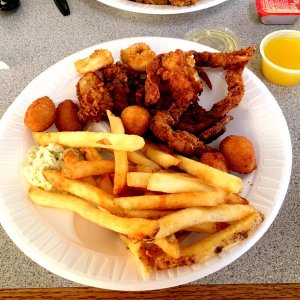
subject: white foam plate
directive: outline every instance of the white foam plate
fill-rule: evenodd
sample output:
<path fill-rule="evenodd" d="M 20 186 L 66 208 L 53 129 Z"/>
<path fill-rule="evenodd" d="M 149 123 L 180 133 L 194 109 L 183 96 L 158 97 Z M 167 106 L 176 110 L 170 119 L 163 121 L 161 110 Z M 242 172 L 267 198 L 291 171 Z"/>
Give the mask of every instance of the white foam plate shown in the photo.
<path fill-rule="evenodd" d="M 233 134 L 246 136 L 253 142 L 257 158 L 258 168 L 250 174 L 244 177 L 244 195 L 259 210 L 265 215 L 265 221 L 255 234 L 241 244 L 200 264 L 163 271 L 153 272 L 148 278 L 142 275 L 138 264 L 118 238 L 116 234 L 92 224 L 71 213 L 55 209 L 35 206 L 29 200 L 26 194 L 27 188 L 22 175 L 22 166 L 28 149 L 33 143 L 30 132 L 23 124 L 24 114 L 29 104 L 37 98 L 46 95 L 57 103 L 66 98 L 76 99 L 75 85 L 80 78 L 74 67 L 74 61 L 86 57 L 96 49 L 103 48 L 109 49 L 118 60 L 120 50 L 136 42 L 146 42 L 158 53 L 170 51 L 179 48 L 186 50 L 192 49 L 200 51 L 212 49 L 189 41 L 159 37 L 138 37 L 107 42 L 85 49 L 66 58 L 52 66 L 35 78 L 21 93 L 7 110 L 0 122 L 0 163 L 3 173 L 0 183 L 0 221 L 7 233 L 19 248 L 34 261 L 52 272 L 67 279 L 86 285 L 115 290 L 151 290 L 180 285 L 204 277 L 217 271 L 234 261 L 253 246 L 268 229 L 280 209 L 286 193 L 290 176 L 292 159 L 290 138 L 285 119 L 275 99 L 262 82 L 247 68 L 243 74 L 246 90 L 241 104 L 231 112 L 235 119 L 228 124 L 226 135 Z M 207 108 L 226 94 L 227 88 L 224 78 L 224 71 L 208 69 L 207 73 L 212 82 L 213 90 L 205 89 L 200 99 L 202 105 Z"/>
<path fill-rule="evenodd" d="M 195 4 L 181 7 L 169 5 L 154 5 L 138 3 L 132 1 L 126 0 L 96 0 L 98 1 L 112 7 L 118 8 L 127 11 L 148 14 L 158 14 L 162 15 L 169 14 L 178 14 L 196 11 L 206 9 L 210 7 L 215 6 L 228 0 L 200 0 Z"/>

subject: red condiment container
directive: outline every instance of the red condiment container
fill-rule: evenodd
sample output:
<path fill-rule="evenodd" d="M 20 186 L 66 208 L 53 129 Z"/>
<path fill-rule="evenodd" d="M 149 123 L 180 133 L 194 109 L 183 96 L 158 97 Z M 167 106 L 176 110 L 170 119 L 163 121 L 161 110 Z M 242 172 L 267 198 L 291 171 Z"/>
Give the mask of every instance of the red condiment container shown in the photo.
<path fill-rule="evenodd" d="M 260 19 L 262 23 L 267 24 L 294 24 L 300 15 L 300 0 L 256 0 L 256 5 L 258 14 Z"/>

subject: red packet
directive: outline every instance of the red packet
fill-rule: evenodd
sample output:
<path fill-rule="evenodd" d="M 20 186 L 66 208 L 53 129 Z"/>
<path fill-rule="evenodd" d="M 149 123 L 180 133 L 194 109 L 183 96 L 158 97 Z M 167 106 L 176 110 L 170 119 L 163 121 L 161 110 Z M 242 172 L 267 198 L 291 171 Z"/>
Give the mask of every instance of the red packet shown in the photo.
<path fill-rule="evenodd" d="M 300 15 L 300 0 L 256 0 L 256 5 L 259 17 L 262 23 L 267 24 L 294 24 Z"/>

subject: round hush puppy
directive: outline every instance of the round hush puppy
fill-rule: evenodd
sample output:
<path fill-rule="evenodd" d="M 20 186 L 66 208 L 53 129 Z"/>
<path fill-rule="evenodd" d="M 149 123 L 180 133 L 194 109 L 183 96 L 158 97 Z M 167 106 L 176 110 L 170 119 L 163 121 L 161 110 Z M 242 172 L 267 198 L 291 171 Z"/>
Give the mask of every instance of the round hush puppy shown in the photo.
<path fill-rule="evenodd" d="M 199 160 L 202 163 L 212 167 L 220 170 L 221 171 L 228 173 L 228 169 L 226 161 L 224 157 L 221 153 L 217 152 L 204 152 L 201 156 Z"/>
<path fill-rule="evenodd" d="M 47 129 L 52 126 L 55 120 L 55 112 L 56 112 L 54 103 L 53 102 L 49 97 L 45 96 L 35 100 L 27 109 L 26 114 L 25 112 L 24 122 L 26 126 L 34 132 L 41 132 Z"/>
<path fill-rule="evenodd" d="M 226 161 L 228 166 L 229 170 L 237 172 L 243 174 L 247 174 L 253 171 L 257 167 L 256 163 L 256 159 L 253 145 L 246 137 L 240 136 L 230 135 L 223 139 L 220 144 L 219 149 Z"/>
<path fill-rule="evenodd" d="M 78 115 L 79 108 L 78 105 L 71 100 L 68 99 L 63 101 L 63 102 L 59 104 L 56 110 L 55 124 L 58 130 L 61 131 L 80 131 L 83 129 L 83 125 L 80 121 Z"/>
<path fill-rule="evenodd" d="M 121 119 L 123 123 L 125 131 L 128 134 L 133 134 L 141 136 L 148 130 L 151 116 L 147 109 L 139 106 L 128 106 L 122 111 L 121 115 Z"/>

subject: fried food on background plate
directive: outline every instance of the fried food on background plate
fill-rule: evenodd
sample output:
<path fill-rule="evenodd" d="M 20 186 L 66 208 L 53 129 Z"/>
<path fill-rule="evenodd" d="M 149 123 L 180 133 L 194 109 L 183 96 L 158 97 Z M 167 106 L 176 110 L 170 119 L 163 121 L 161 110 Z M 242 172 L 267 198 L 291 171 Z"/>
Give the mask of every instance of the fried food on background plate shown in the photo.
<path fill-rule="evenodd" d="M 175 6 L 185 6 L 189 5 L 194 4 L 198 1 L 196 0 L 170 0 L 170 3 Z"/>
<path fill-rule="evenodd" d="M 40 132 L 45 130 L 52 126 L 55 120 L 55 106 L 53 102 L 49 97 L 45 96 L 35 100 L 27 109 L 27 110 L 25 114 L 24 121 L 25 125 L 30 129 L 35 132 Z"/>
<path fill-rule="evenodd" d="M 103 82 L 94 72 L 89 72 L 84 75 L 78 82 L 76 86 L 77 95 L 80 103 L 80 109 L 78 113 L 79 120 L 84 123 L 88 121 L 99 122 L 106 114 L 106 110 L 110 110 L 113 106 L 112 99 L 109 93 L 105 87 Z"/>
<path fill-rule="evenodd" d="M 139 3 L 149 4 L 162 5 L 168 5 L 181 6 L 185 6 L 196 3 L 198 1 L 196 0 L 132 0 Z"/>
<path fill-rule="evenodd" d="M 56 109 L 55 124 L 58 130 L 61 131 L 79 131 L 83 129 L 83 125 L 80 121 L 78 117 L 78 113 L 79 109 L 78 105 L 71 100 L 67 99 L 60 103 Z"/>
<path fill-rule="evenodd" d="M 135 106 L 129 106 L 124 109 L 121 114 L 121 119 L 123 123 L 125 130 L 126 134 L 133 134 L 142 136 L 148 129 L 149 127 L 151 116 L 147 109 L 143 107 L 134 105 Z"/>
<path fill-rule="evenodd" d="M 253 145 L 246 137 L 240 136 L 230 135 L 223 139 L 219 145 L 219 149 L 226 161 L 229 169 L 242 174 L 246 174 L 252 172 L 257 167 L 256 163 L 256 159 Z"/>
<path fill-rule="evenodd" d="M 150 4 L 161 5 L 165 5 L 170 4 L 169 0 L 132 0 L 139 3 Z"/>

